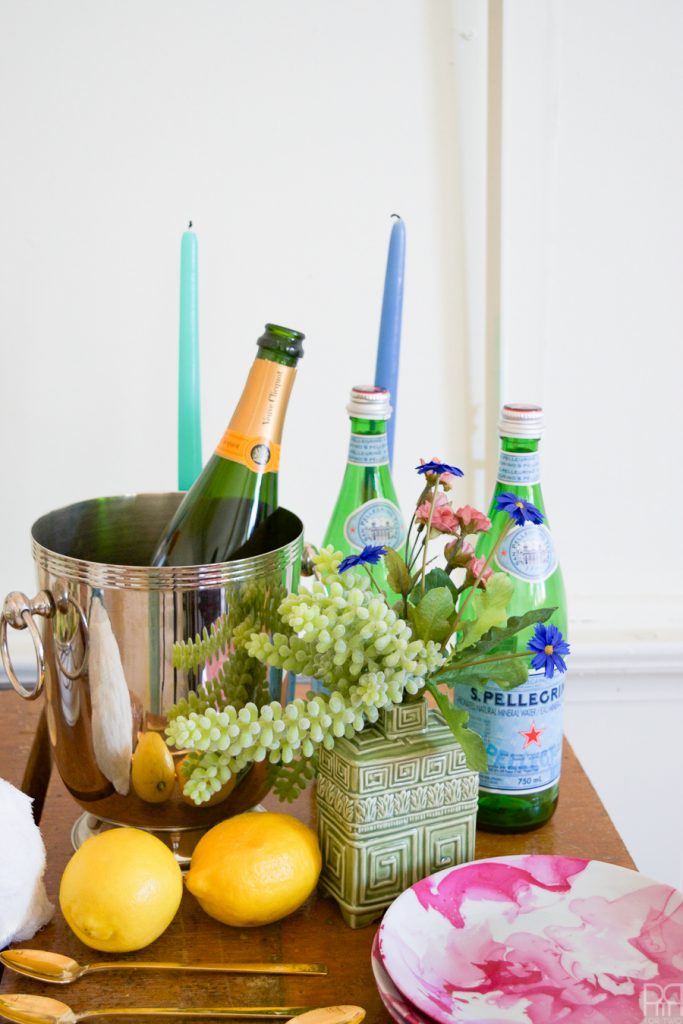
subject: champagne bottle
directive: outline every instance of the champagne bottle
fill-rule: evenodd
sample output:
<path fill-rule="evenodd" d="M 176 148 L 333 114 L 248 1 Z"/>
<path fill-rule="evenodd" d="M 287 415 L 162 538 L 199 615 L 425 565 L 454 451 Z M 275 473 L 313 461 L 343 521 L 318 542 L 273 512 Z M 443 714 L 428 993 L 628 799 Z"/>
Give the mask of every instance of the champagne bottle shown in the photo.
<path fill-rule="evenodd" d="M 530 670 L 528 682 L 508 692 L 490 681 L 482 691 L 461 683 L 453 690 L 456 704 L 470 713 L 469 726 L 482 736 L 488 753 L 488 771 L 480 775 L 478 827 L 491 831 L 520 832 L 536 828 L 551 817 L 557 806 L 561 760 L 564 674 L 556 671 L 551 680 L 540 671 Z M 518 616 L 529 610 L 544 607 L 556 607 L 550 620 L 566 638 L 567 622 L 565 590 L 547 520 L 540 482 L 538 449 L 543 427 L 543 410 L 537 405 L 510 404 L 503 407 L 499 428 L 501 447 L 497 481 L 489 513 L 492 529 L 481 536 L 476 549 L 477 556 L 488 558 L 511 519 L 507 512 L 497 509 L 497 497 L 507 491 L 536 506 L 544 514 L 541 526 L 529 522 L 511 527 L 494 555 L 491 569 L 506 572 L 515 587 L 507 611 L 509 616 Z M 497 649 L 511 652 L 524 651 L 535 629 L 531 626 Z"/>
<path fill-rule="evenodd" d="M 162 537 L 153 560 L 154 566 L 202 565 L 242 557 L 245 544 L 266 526 L 268 518 L 277 507 L 277 491 L 281 434 L 288 401 L 295 378 L 297 361 L 303 354 L 302 342 L 305 336 L 297 331 L 267 323 L 264 334 L 257 341 L 258 353 L 232 418 L 214 453 L 182 501 Z"/>
<path fill-rule="evenodd" d="M 330 544 L 347 555 L 356 553 L 368 545 L 380 545 L 400 549 L 405 539 L 405 526 L 390 473 L 387 434 L 387 421 L 391 414 L 390 395 L 387 389 L 369 385 L 353 387 L 347 410 L 352 422 L 347 464 L 339 494 L 324 539 L 324 545 Z M 387 580 L 382 560 L 373 570 L 373 574 L 380 586 L 384 586 Z"/>

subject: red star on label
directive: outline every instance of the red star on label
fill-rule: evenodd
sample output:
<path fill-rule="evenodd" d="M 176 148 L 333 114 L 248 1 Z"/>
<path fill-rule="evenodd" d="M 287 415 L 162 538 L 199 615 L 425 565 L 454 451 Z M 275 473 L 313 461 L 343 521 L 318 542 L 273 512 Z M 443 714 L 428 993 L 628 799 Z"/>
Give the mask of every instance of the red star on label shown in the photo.
<path fill-rule="evenodd" d="M 520 735 L 526 738 L 526 741 L 523 746 L 524 750 L 533 743 L 540 747 L 541 746 L 540 737 L 544 729 L 538 729 L 533 721 L 528 731 L 519 731 Z"/>

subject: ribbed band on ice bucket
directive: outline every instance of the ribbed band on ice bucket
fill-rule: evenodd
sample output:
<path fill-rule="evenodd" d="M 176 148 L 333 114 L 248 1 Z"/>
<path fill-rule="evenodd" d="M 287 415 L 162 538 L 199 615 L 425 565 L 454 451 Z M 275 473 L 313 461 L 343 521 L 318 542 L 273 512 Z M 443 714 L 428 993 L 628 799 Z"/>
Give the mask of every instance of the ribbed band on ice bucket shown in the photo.
<path fill-rule="evenodd" d="M 150 560 L 162 531 L 181 498 L 179 493 L 120 496 L 85 501 L 49 513 L 36 521 L 32 529 L 33 561 L 51 575 L 94 587 L 152 591 L 181 591 L 220 587 L 279 574 L 300 560 L 303 544 L 303 525 L 298 517 L 284 509 L 277 509 L 278 525 L 286 542 L 275 549 L 249 557 L 205 565 L 157 568 L 144 563 Z"/>

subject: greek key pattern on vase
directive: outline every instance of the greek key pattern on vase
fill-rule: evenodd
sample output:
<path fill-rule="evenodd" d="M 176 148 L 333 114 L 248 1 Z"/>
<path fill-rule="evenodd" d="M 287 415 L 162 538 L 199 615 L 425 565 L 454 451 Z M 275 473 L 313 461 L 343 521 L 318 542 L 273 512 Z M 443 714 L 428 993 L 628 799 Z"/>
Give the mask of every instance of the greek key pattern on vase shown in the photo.
<path fill-rule="evenodd" d="M 396 824 L 397 818 L 419 814 L 422 819 L 425 811 L 451 815 L 458 809 L 456 805 L 464 804 L 462 811 L 470 811 L 470 802 L 477 800 L 478 784 L 476 775 L 447 778 L 431 784 L 392 790 L 387 788 L 381 793 L 361 797 L 350 795 L 329 778 L 320 774 L 317 785 L 318 800 L 327 805 L 346 822 L 355 826 L 386 821 Z"/>
<path fill-rule="evenodd" d="M 395 705 L 381 710 L 378 725 L 381 732 L 389 739 L 403 738 L 410 731 L 421 733 L 427 728 L 428 714 L 426 703 L 422 700 L 414 703 Z"/>
<path fill-rule="evenodd" d="M 439 714 L 422 702 L 418 704 L 384 710 L 378 723 L 351 737 L 341 737 L 330 751 L 321 750 L 317 783 L 318 829 L 323 856 L 321 887 L 338 901 L 345 920 L 354 928 L 375 921 L 394 898 L 417 879 L 439 869 L 473 858 L 478 794 L 478 775 L 466 767 L 464 753 Z M 389 735 L 395 728 L 399 735 Z"/>
<path fill-rule="evenodd" d="M 376 919 L 396 896 L 426 874 L 460 863 L 473 856 L 475 824 L 474 815 L 456 823 L 451 820 L 426 824 L 420 829 L 410 828 L 372 837 L 355 844 L 336 821 L 323 814 L 321 821 L 321 842 L 325 867 L 321 879 L 322 889 L 337 900 L 346 921 L 353 927 L 363 926 Z"/>
<path fill-rule="evenodd" d="M 381 751 L 383 757 L 367 763 L 352 763 L 346 758 L 353 749 L 347 739 L 340 739 L 332 751 L 320 750 L 320 772 L 337 782 L 345 791 L 358 794 L 381 793 L 390 788 L 435 781 L 454 775 L 462 775 L 467 771 L 463 756 L 459 747 L 426 750 L 405 748 L 402 744 L 403 757 L 396 748 L 396 741 L 388 745 L 392 748 L 389 752 Z"/>

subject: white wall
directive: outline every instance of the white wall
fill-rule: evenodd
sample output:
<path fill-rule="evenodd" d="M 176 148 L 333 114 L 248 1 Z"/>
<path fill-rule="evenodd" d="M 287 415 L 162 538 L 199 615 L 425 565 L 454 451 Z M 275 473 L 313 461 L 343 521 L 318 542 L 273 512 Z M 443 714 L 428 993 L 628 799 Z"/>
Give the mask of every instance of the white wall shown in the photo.
<path fill-rule="evenodd" d="M 675 465 L 680 426 L 680 380 L 683 373 L 682 201 L 683 144 L 679 127 L 683 97 L 683 65 L 679 57 L 683 29 L 683 6 L 675 0 L 548 0 L 523 0 L 506 6 L 505 69 L 502 338 L 505 391 L 514 394 L 529 391 L 540 395 L 548 408 L 547 456 L 544 469 L 555 532 L 567 552 L 566 571 L 576 613 L 584 597 L 627 595 L 634 600 L 626 613 L 629 627 L 655 615 L 648 605 L 650 594 L 680 602 L 683 550 L 674 538 L 675 509 L 683 502 L 683 481 Z"/>
<path fill-rule="evenodd" d="M 683 885 L 683 743 L 683 547 L 678 543 L 677 512 L 683 500 L 683 479 L 678 469 L 683 351 L 682 239 L 683 235 L 683 144 L 678 127 L 683 106 L 683 6 L 675 0 L 516 0 L 505 5 L 504 36 L 501 348 L 504 397 L 537 397 L 548 408 L 543 485 L 568 584 L 574 648 L 566 730 L 641 869 L 672 884 Z"/>
<path fill-rule="evenodd" d="M 144 0 L 0 0 L 0 431 L 4 441 L 0 526 L 0 592 L 33 587 L 28 528 L 38 514 L 88 496 L 175 487 L 176 373 L 179 239 L 189 217 L 199 236 L 204 449 L 207 455 L 230 415 L 266 319 L 301 328 L 308 338 L 286 428 L 281 477 L 283 503 L 303 514 L 310 540 L 320 539 L 345 462 L 347 389 L 372 377 L 391 212 L 399 211 L 407 223 L 408 249 L 395 476 L 406 509 L 415 494 L 413 467 L 420 456 L 441 455 L 464 468 L 463 501 L 485 502 L 494 469 L 490 451 L 498 398 L 542 401 L 547 409 L 544 473 L 546 496 L 568 580 L 577 668 L 568 717 L 570 735 L 643 870 L 679 883 L 683 824 L 674 826 L 665 856 L 622 789 L 636 757 L 648 781 L 648 814 L 660 813 L 654 794 L 680 782 L 680 758 L 673 748 L 681 717 L 683 618 L 680 585 L 683 555 L 675 523 L 683 487 L 676 463 L 683 328 L 680 241 L 683 234 L 681 111 L 683 7 L 675 0 L 511 0 L 503 5 L 502 106 L 497 111 L 495 51 L 489 60 L 487 11 L 496 29 L 497 0 L 289 0 Z M 629 703 L 611 700 L 609 666 L 626 651 L 639 670 L 629 677 Z M 647 667 L 666 693 L 655 714 L 648 700 Z M 501 293 L 491 275 L 492 241 L 500 236 Z M 487 160 L 487 137 L 495 158 L 495 131 L 502 131 L 502 164 Z M 497 222 L 492 197 L 500 177 L 503 209 Z M 666 719 L 670 749 L 659 742 L 656 723 Z M 30 649 L 12 636 L 18 662 Z"/>
<path fill-rule="evenodd" d="M 4 0 L 0 5 L 0 194 L 4 200 L 0 248 L 1 334 L 0 428 L 5 439 L 0 544 L 0 591 L 33 586 L 28 527 L 38 515 L 72 501 L 109 493 L 174 489 L 176 480 L 176 371 L 179 244 L 184 225 L 192 217 L 199 237 L 203 428 L 205 455 L 220 436 L 242 386 L 264 323 L 269 319 L 305 330 L 306 350 L 286 427 L 281 474 L 281 501 L 301 513 L 313 542 L 323 534 L 345 465 L 348 425 L 345 407 L 351 385 L 372 380 L 391 213 L 403 215 L 408 237 L 403 347 L 396 446 L 397 486 L 407 506 L 416 496 L 414 468 L 420 456 L 439 454 L 470 471 L 476 381 L 464 357 L 465 287 L 460 179 L 465 173 L 479 188 L 459 127 L 455 32 L 450 4 L 387 0 L 380 3 L 254 0 L 179 2 Z M 485 35 L 469 80 L 485 80 Z"/>

